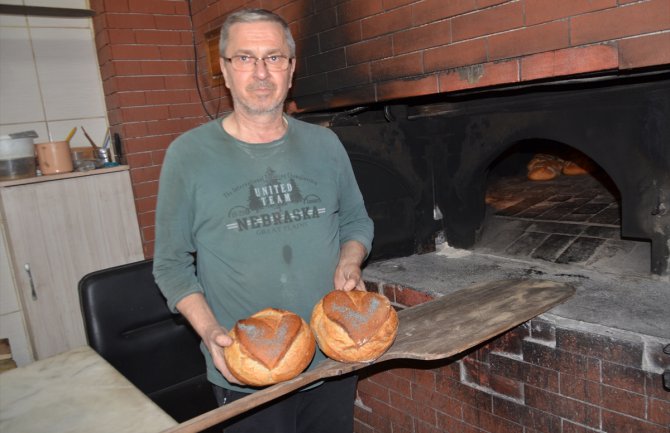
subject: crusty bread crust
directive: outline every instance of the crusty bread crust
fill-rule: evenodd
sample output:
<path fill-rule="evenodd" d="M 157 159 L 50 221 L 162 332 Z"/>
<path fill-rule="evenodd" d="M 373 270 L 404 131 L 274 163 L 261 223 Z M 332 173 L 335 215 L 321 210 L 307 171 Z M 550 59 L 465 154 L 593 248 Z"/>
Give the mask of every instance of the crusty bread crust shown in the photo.
<path fill-rule="evenodd" d="M 398 322 L 397 314 L 386 297 L 378 293 L 357 291 L 332 291 L 319 301 L 313 311 L 310 323 L 320 348 L 329 358 L 342 362 L 369 362 L 373 361 L 386 352 L 393 342 L 397 334 Z"/>
<path fill-rule="evenodd" d="M 232 345 L 224 348 L 224 358 L 231 373 L 242 383 L 253 386 L 265 386 L 291 379 L 301 373 L 309 364 L 314 356 L 316 344 L 314 337 L 307 323 L 299 316 L 289 311 L 271 308 L 267 308 L 256 313 L 246 319 L 238 321 L 229 334 L 233 341 Z"/>

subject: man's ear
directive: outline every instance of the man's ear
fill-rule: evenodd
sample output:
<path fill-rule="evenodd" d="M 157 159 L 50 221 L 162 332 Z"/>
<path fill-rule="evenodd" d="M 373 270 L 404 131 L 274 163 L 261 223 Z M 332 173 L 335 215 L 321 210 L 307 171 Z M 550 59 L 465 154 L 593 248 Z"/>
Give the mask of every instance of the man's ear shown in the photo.
<path fill-rule="evenodd" d="M 296 67 L 296 59 L 294 58 L 290 65 L 290 72 L 289 79 L 288 88 L 292 88 L 294 74 Z"/>
<path fill-rule="evenodd" d="M 228 83 L 228 71 L 225 66 L 226 61 L 222 58 L 220 56 L 219 61 L 220 68 L 224 79 L 225 87 L 230 88 L 229 84 Z"/>

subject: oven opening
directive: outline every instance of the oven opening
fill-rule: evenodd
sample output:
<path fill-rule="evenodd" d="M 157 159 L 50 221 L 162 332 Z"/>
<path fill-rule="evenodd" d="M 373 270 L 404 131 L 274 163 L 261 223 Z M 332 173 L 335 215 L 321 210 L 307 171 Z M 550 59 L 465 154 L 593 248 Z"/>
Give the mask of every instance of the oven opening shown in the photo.
<path fill-rule="evenodd" d="M 360 107 L 341 112 L 305 114 L 300 118 L 327 125 L 338 135 L 350 157 L 368 209 L 376 227 L 370 261 L 430 252 L 447 247 L 456 250 L 472 250 L 501 256 L 590 269 L 619 275 L 624 273 L 667 280 L 670 274 L 670 186 L 668 142 L 670 131 L 668 116 L 670 80 L 664 77 L 620 78 L 595 82 L 569 82 L 456 96 L 446 101 L 425 100 L 397 101 L 391 105 Z"/>
<path fill-rule="evenodd" d="M 566 144 L 548 140 L 534 139 L 515 143 L 493 161 L 489 167 L 485 193 L 486 213 L 474 250 L 481 253 L 522 260 L 536 260 L 563 265 L 577 266 L 610 273 L 648 276 L 650 265 L 650 242 L 621 236 L 621 195 L 616 185 L 602 167 L 582 152 Z"/>

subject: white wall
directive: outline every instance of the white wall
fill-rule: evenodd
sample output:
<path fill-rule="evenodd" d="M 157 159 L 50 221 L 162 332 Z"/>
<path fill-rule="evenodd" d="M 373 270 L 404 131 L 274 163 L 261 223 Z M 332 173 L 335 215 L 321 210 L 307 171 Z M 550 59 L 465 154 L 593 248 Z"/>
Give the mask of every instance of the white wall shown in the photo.
<path fill-rule="evenodd" d="M 40 136 L 35 142 L 64 139 L 73 126 L 83 126 L 91 137 L 101 145 L 108 125 L 91 18 L 66 18 L 30 17 L 0 14 L 0 135 L 34 129 Z M 0 232 L 0 338 L 9 338 L 14 359 L 20 366 L 29 363 L 33 358 L 9 262 L 10 258 L 3 237 Z M 87 0 L 0 0 L 4 4 L 76 8 L 89 8 Z M 71 147 L 89 145 L 80 129 L 71 140 Z"/>
<path fill-rule="evenodd" d="M 101 146 L 108 124 L 91 18 L 58 18 L 31 16 L 0 15 L 0 135 L 34 129 L 40 136 L 36 141 L 63 140 L 74 126 L 83 126 L 92 138 Z M 76 8 L 89 8 L 88 0 L 0 0 L 4 4 Z M 89 145 L 79 129 L 71 142 L 72 147 Z"/>

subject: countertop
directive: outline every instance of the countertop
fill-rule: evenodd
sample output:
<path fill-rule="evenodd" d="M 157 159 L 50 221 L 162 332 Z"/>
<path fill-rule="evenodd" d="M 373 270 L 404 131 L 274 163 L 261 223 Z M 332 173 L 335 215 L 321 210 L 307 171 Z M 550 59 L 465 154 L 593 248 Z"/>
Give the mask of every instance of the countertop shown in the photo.
<path fill-rule="evenodd" d="M 178 424 L 93 350 L 88 346 L 79 348 L 0 374 L 0 431 L 4 433 L 108 433 L 156 433 Z"/>
<path fill-rule="evenodd" d="M 44 182 L 87 176 L 96 175 L 119 171 L 125 171 L 129 169 L 129 166 L 125 165 L 114 166 L 116 167 L 102 168 L 80 172 L 73 172 L 58 174 L 36 176 L 18 179 L 0 181 L 0 187 L 5 187 Z"/>

